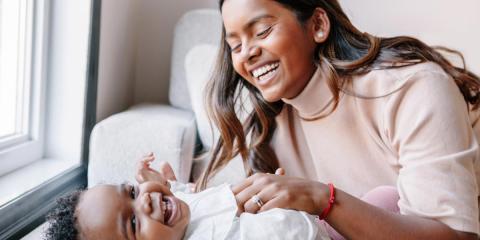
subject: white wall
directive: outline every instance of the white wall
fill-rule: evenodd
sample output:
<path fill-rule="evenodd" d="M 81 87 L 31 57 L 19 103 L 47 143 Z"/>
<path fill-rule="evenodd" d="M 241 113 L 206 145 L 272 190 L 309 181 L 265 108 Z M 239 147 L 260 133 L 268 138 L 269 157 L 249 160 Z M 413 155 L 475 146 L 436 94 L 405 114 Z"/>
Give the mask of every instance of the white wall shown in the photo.
<path fill-rule="evenodd" d="M 160 102 L 168 102 L 168 88 L 169 84 L 171 52 L 174 27 L 176 23 L 184 13 L 191 9 L 202 8 L 215 8 L 217 5 L 217 0 L 142 0 L 138 2 L 138 21 L 137 25 L 138 43 L 138 49 L 136 57 L 136 63 L 137 69 L 136 73 L 135 92 L 134 103 L 149 101 Z"/>

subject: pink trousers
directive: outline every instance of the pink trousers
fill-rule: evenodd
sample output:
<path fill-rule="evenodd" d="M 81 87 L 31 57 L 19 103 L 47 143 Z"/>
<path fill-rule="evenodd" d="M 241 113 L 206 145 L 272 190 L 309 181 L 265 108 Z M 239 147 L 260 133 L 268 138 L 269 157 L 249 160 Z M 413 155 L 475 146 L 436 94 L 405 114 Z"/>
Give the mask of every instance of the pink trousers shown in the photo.
<path fill-rule="evenodd" d="M 379 186 L 368 192 L 361 198 L 361 200 L 372 205 L 391 212 L 399 213 L 399 209 L 397 203 L 399 199 L 399 195 L 397 189 L 391 186 Z M 320 224 L 324 224 L 329 235 L 331 239 L 336 240 L 341 240 L 346 239 L 342 236 L 325 221 L 320 221 Z"/>

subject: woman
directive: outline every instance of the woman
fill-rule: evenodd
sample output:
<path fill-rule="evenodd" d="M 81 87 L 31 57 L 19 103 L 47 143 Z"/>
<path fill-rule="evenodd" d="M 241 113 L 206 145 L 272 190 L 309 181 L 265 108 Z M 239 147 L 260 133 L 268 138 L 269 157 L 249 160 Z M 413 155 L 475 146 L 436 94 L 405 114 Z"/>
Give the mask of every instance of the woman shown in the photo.
<path fill-rule="evenodd" d="M 320 216 L 347 239 L 476 239 L 478 232 L 478 193 L 474 166 L 478 148 L 469 117 L 469 105 L 474 111 L 479 105 L 479 78 L 464 68 L 455 67 L 438 52 L 420 41 L 409 37 L 379 38 L 361 32 L 353 26 L 336 0 L 220 0 L 224 29 L 218 64 L 207 95 L 210 115 L 220 131 L 221 137 L 213 152 L 213 157 L 197 185 L 199 189 L 205 188 L 209 179 L 238 154 L 242 156 L 249 178 L 233 188 L 240 208 L 247 212 L 256 213 L 277 207 L 300 210 Z M 390 213 L 363 202 L 358 198 L 368 191 L 382 185 L 396 186 L 400 197 L 398 204 L 401 214 Z M 234 112 L 241 89 L 247 89 L 254 108 L 248 119 L 242 124 Z M 284 168 L 288 176 L 277 176 L 270 173 L 279 167 Z"/>

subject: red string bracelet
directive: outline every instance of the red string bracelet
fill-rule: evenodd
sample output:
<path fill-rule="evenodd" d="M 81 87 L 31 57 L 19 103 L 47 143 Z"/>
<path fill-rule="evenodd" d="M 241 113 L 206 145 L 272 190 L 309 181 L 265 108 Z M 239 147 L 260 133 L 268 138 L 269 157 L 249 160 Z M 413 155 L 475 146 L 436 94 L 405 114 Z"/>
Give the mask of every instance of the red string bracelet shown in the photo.
<path fill-rule="evenodd" d="M 331 210 L 335 202 L 335 188 L 333 184 L 332 183 L 328 183 L 329 188 L 330 192 L 330 196 L 328 202 L 328 206 L 324 209 L 319 217 L 320 221 L 321 220 L 325 219 Z"/>

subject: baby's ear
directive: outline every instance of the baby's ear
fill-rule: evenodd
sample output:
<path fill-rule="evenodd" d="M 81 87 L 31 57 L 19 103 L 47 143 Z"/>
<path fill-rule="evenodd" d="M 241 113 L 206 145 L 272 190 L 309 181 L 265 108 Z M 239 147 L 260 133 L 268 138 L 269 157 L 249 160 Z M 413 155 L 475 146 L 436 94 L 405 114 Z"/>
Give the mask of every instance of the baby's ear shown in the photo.
<path fill-rule="evenodd" d="M 173 170 L 168 162 L 161 162 L 160 165 L 159 170 L 162 175 L 168 180 L 173 181 L 177 181 L 175 174 Z"/>

